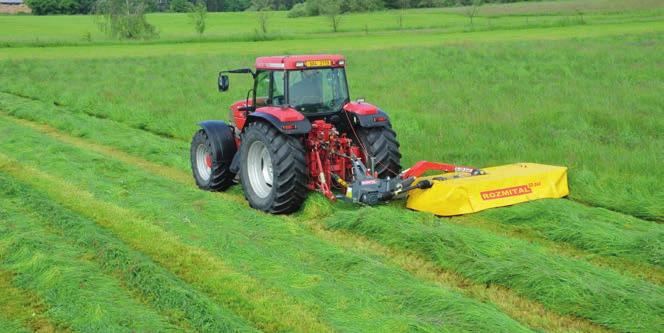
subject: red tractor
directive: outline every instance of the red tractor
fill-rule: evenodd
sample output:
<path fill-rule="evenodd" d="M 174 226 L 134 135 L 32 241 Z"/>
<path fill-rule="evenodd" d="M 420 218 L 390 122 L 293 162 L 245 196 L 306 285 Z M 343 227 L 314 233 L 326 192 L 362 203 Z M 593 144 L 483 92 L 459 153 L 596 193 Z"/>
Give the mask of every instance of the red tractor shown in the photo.
<path fill-rule="evenodd" d="M 432 183 L 423 180 L 413 187 L 414 178 L 425 171 L 414 168 L 404 174 L 401 170 L 399 144 L 388 115 L 375 106 L 361 100 L 351 101 L 347 84 L 344 57 L 339 55 L 308 55 L 263 57 L 256 59 L 254 71 L 248 68 L 224 71 L 219 74 L 218 89 L 223 92 L 228 90 L 229 80 L 227 73 L 244 73 L 252 75 L 255 83 L 246 98 L 231 105 L 231 121 L 210 120 L 200 123 L 201 129 L 194 135 L 191 147 L 191 164 L 197 185 L 203 190 L 222 191 L 233 185 L 238 174 L 246 199 L 253 208 L 272 213 L 287 213 L 295 211 L 301 206 L 309 190 L 317 190 L 332 200 L 339 198 L 359 203 L 373 204 L 391 199 L 414 188 L 425 188 Z M 454 171 L 454 166 L 429 163 L 424 168 Z"/>

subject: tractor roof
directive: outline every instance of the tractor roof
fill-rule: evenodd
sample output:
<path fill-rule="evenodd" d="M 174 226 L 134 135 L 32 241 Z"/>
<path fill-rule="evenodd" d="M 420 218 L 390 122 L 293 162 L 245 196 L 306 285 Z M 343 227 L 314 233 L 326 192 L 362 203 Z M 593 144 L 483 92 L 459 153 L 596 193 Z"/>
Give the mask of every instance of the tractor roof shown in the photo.
<path fill-rule="evenodd" d="M 266 69 L 280 69 L 291 70 L 315 67 L 345 67 L 345 58 L 341 55 L 322 54 L 320 55 L 300 55 L 278 56 L 260 57 L 256 59 L 255 65 L 257 70 Z"/>

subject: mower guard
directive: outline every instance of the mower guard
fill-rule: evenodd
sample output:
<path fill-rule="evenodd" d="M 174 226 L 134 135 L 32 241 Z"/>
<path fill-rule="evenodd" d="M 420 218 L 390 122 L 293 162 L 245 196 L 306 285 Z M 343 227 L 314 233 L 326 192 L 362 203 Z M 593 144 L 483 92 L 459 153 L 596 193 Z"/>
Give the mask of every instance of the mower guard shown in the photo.
<path fill-rule="evenodd" d="M 417 178 L 416 182 L 428 179 L 433 185 L 427 189 L 414 189 L 408 194 L 407 207 L 414 210 L 429 212 L 441 216 L 451 216 L 471 213 L 480 211 L 490 208 L 506 206 L 544 198 L 560 198 L 569 194 L 567 178 L 567 168 L 563 167 L 529 163 L 519 163 L 482 169 L 486 174 L 474 176 L 463 176 L 459 174 L 450 173 L 442 175 Z"/>

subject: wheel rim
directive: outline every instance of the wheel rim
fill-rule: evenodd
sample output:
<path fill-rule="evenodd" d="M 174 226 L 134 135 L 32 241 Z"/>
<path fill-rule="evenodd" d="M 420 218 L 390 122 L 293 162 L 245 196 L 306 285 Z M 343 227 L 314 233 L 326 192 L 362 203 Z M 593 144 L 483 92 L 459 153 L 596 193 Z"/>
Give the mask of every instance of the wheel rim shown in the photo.
<path fill-rule="evenodd" d="M 268 196 L 272 189 L 273 178 L 272 161 L 268 150 L 264 143 L 260 141 L 254 141 L 249 148 L 247 159 L 247 168 L 249 181 L 252 188 L 259 197 L 264 198 Z"/>
<path fill-rule="evenodd" d="M 210 179 L 211 172 L 212 166 L 212 157 L 210 152 L 207 147 L 203 144 L 199 144 L 196 149 L 196 159 L 197 171 L 202 180 L 207 181 Z"/>

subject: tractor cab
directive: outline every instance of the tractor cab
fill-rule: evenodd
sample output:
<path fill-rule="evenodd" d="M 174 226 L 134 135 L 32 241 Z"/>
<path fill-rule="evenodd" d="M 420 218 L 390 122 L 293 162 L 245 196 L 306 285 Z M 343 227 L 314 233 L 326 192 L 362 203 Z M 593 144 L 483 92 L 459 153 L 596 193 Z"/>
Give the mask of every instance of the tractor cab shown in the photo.
<path fill-rule="evenodd" d="M 251 73 L 254 79 L 254 86 L 247 95 L 245 109 L 252 111 L 262 107 L 288 107 L 308 115 L 319 115 L 340 112 L 344 105 L 350 101 L 345 72 L 345 60 L 342 56 L 328 55 L 316 55 L 314 56 L 291 56 L 261 57 L 257 59 L 255 64 L 256 68 L 255 72 L 248 68 L 221 72 L 219 80 L 219 91 L 227 91 L 229 80 L 225 73 Z"/>
<path fill-rule="evenodd" d="M 350 102 L 345 72 L 345 60 L 339 56 L 302 56 L 298 57 L 270 57 L 258 58 L 256 62 L 256 69 L 253 93 L 254 97 L 253 104 L 257 108 L 267 106 L 287 106 L 307 116 L 312 115 L 322 115 L 340 112 L 345 104 Z"/>

